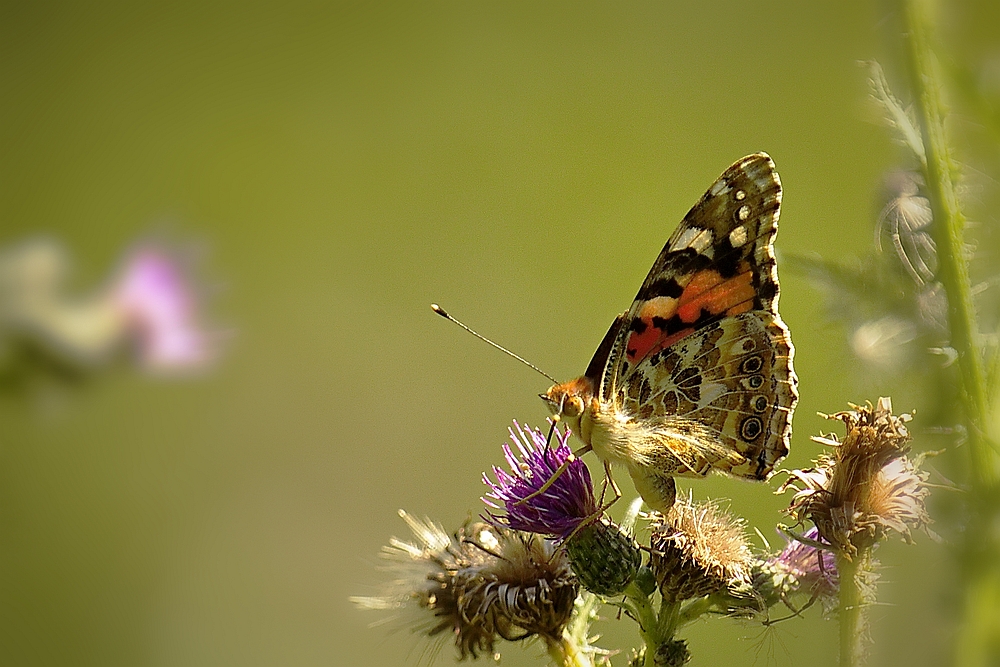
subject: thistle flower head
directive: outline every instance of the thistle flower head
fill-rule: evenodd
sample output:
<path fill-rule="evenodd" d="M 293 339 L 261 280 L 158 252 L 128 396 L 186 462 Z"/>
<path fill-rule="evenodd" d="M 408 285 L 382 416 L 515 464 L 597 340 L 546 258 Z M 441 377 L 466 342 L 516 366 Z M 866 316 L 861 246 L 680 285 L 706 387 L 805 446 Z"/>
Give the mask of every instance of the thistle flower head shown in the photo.
<path fill-rule="evenodd" d="M 493 466 L 494 482 L 484 474 L 484 483 L 490 488 L 483 500 L 491 508 L 505 511 L 505 515 L 489 513 L 494 523 L 517 530 L 556 536 L 564 539 L 576 531 L 583 521 L 597 518 L 599 508 L 594 496 L 589 470 L 581 459 L 571 459 L 572 452 L 568 444 L 570 431 L 556 432 L 557 445 L 551 448 L 541 430 L 519 425 L 516 421 L 509 431 L 512 444 L 505 444 L 503 448 L 510 472 Z M 566 468 L 543 492 L 538 493 L 565 462 Z"/>
<path fill-rule="evenodd" d="M 429 519 L 421 521 L 401 511 L 401 515 L 418 539 L 416 543 L 393 538 L 381 554 L 392 577 L 381 596 L 350 598 L 363 609 L 406 610 L 414 617 L 414 630 L 433 637 L 446 633 L 453 636 L 460 659 L 494 654 L 497 639 L 518 640 L 537 635 L 553 641 L 559 638 L 572 613 L 578 588 L 564 553 L 551 542 L 537 535 L 519 532 L 479 522 L 467 523 L 451 536 Z"/>
<path fill-rule="evenodd" d="M 821 455 L 815 468 L 793 471 L 783 487 L 796 490 L 788 511 L 801 522 L 812 521 L 821 537 L 839 553 L 850 558 L 860 549 L 872 546 L 889 530 L 897 532 L 906 540 L 910 540 L 912 528 L 926 528 L 930 521 L 923 504 L 928 492 L 925 473 L 919 471 L 907 457 L 909 435 L 905 426 L 911 415 L 894 416 L 889 398 L 880 398 L 876 406 L 856 407 L 851 411 L 838 413 L 829 417 L 845 424 L 847 432 L 843 442 L 833 435 L 813 439 L 834 449 L 831 455 Z"/>
<path fill-rule="evenodd" d="M 824 608 L 830 609 L 836 601 L 839 589 L 839 578 L 836 566 L 836 559 L 832 551 L 818 546 L 824 544 L 817 529 L 812 527 L 802 535 L 803 541 L 791 539 L 780 553 L 760 563 L 755 571 L 753 587 L 769 607 L 787 599 L 791 596 L 800 593 L 819 600 L 824 604 Z"/>
<path fill-rule="evenodd" d="M 607 596 L 618 595 L 633 580 L 641 564 L 641 552 L 633 537 L 602 516 L 594 495 L 589 472 L 584 462 L 573 457 L 568 442 L 570 431 L 556 432 L 558 444 L 552 449 L 542 431 L 515 423 L 510 432 L 511 440 L 518 453 L 508 444 L 504 445 L 504 451 L 511 473 L 494 466 L 495 483 L 484 474 L 484 481 L 490 490 L 482 500 L 491 508 L 505 510 L 505 514 L 489 514 L 494 524 L 515 529 L 557 537 L 564 545 L 573 569 L 583 586 L 592 592 Z M 555 478 L 556 472 L 565 464 L 565 469 Z"/>
<path fill-rule="evenodd" d="M 745 536 L 743 521 L 721 510 L 715 503 L 696 503 L 688 498 L 677 500 L 666 516 L 656 514 L 652 526 L 651 543 L 652 555 L 650 564 L 664 598 L 677 601 L 704 596 L 726 589 L 749 587 L 753 559 L 751 550 Z"/>
<path fill-rule="evenodd" d="M 199 367 L 212 357 L 208 335 L 200 323 L 198 297 L 192 283 L 185 274 L 179 261 L 163 248 L 148 244 L 135 249 L 127 256 L 122 270 L 112 290 L 114 301 L 124 314 L 129 328 L 137 341 L 140 360 L 151 370 L 163 370 Z"/>

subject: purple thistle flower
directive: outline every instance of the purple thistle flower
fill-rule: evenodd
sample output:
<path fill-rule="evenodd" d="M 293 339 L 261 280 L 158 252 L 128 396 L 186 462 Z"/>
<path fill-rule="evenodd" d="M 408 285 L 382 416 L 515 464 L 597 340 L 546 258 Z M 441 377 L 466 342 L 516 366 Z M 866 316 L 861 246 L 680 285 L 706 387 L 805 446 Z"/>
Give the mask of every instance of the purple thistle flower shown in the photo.
<path fill-rule="evenodd" d="M 823 598 L 835 597 L 838 593 L 839 583 L 835 554 L 830 550 L 823 549 L 792 539 L 780 553 L 769 560 L 768 564 L 793 576 L 797 582 L 797 590 Z M 804 538 L 819 543 L 825 543 L 816 527 L 812 527 L 803 534 Z"/>
<path fill-rule="evenodd" d="M 567 538 L 586 520 L 596 518 L 599 508 L 596 502 L 588 468 L 582 460 L 574 458 L 556 480 L 542 493 L 522 502 L 543 487 L 572 453 L 568 443 L 570 431 L 556 432 L 557 446 L 549 447 L 541 430 L 523 427 L 514 420 L 514 427 L 509 429 L 511 440 L 518 453 L 508 443 L 503 446 L 505 457 L 511 469 L 510 473 L 496 466 L 492 468 L 496 481 L 492 481 L 484 474 L 484 482 L 490 490 L 482 500 L 491 508 L 505 511 L 506 515 L 489 513 L 493 523 L 517 530 Z"/>

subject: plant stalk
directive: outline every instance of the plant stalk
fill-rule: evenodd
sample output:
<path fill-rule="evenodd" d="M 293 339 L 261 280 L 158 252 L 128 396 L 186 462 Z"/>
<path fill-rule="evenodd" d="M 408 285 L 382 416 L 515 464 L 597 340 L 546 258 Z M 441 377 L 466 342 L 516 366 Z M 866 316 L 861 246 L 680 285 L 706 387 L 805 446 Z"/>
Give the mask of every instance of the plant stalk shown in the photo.
<path fill-rule="evenodd" d="M 992 490 L 998 482 L 996 460 L 986 428 L 988 423 L 988 405 L 983 360 L 976 344 L 977 326 L 963 238 L 965 219 L 959 207 L 952 176 L 957 171 L 950 155 L 944 123 L 944 106 L 939 70 L 931 49 L 931 9 L 929 0 L 901 0 L 904 29 L 904 42 L 916 109 L 922 133 L 925 157 L 925 179 L 933 214 L 935 238 L 938 258 L 938 274 L 947 294 L 951 344 L 958 354 L 957 361 L 962 381 L 964 411 L 968 426 L 968 446 L 973 486 L 977 492 Z"/>
<path fill-rule="evenodd" d="M 566 636 L 559 639 L 550 638 L 546 638 L 547 651 L 554 667 L 593 667 L 593 662 L 589 656 L 580 650 L 578 646 Z"/>
<path fill-rule="evenodd" d="M 664 604 L 659 618 L 653 607 L 648 596 L 643 593 L 634 581 L 626 588 L 625 593 L 631 609 L 635 614 L 639 625 L 640 635 L 644 643 L 645 649 L 644 667 L 654 667 L 654 657 L 659 646 L 672 638 L 673 622 L 664 623 L 667 609 Z"/>
<path fill-rule="evenodd" d="M 871 552 L 869 548 L 861 550 L 852 560 L 838 554 L 837 559 L 837 569 L 839 577 L 839 667 L 860 667 L 864 664 L 865 654 L 865 639 L 867 631 L 865 608 L 865 579 L 871 564 Z"/>
<path fill-rule="evenodd" d="M 982 357 L 975 341 L 978 330 L 963 241 L 964 219 L 959 207 L 952 178 L 956 171 L 950 155 L 945 129 L 941 78 L 932 51 L 932 8 L 929 0 L 901 0 L 906 55 L 925 149 L 925 178 L 933 214 L 939 277 L 947 294 L 952 347 L 959 353 L 957 360 L 962 382 L 962 405 L 967 426 L 971 492 L 969 496 L 970 517 L 962 550 L 963 618 L 956 634 L 954 664 L 963 667 L 986 667 L 998 658 L 998 635 L 995 623 L 995 601 L 1000 599 L 1000 564 L 996 561 L 999 548 L 993 528 L 999 515 L 997 449 L 989 431 L 989 396 Z"/>

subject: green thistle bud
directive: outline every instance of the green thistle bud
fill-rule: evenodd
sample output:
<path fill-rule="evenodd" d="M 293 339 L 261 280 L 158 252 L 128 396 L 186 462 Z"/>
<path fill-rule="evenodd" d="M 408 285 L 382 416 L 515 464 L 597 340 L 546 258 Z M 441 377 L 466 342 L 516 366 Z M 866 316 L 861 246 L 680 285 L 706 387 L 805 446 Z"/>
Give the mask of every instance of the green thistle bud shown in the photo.
<path fill-rule="evenodd" d="M 656 649 L 653 662 L 656 667 L 680 667 L 691 661 L 691 655 L 684 640 L 669 640 L 659 645 Z"/>
<path fill-rule="evenodd" d="M 635 577 L 641 565 L 641 552 L 638 545 L 632 537 L 610 522 L 604 520 L 582 527 L 563 543 L 570 558 L 570 563 L 580 582 L 588 591 L 604 596 L 614 596 L 622 593 Z"/>

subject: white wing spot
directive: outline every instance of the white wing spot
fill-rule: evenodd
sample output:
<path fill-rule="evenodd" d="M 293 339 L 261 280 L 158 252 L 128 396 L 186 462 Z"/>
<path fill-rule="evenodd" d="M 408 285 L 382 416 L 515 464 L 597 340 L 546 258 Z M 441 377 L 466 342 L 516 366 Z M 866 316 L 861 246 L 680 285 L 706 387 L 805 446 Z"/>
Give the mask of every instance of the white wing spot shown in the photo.
<path fill-rule="evenodd" d="M 738 248 L 745 244 L 747 241 L 748 236 L 746 226 L 740 225 L 732 230 L 729 236 L 729 242 L 734 248 Z"/>
<path fill-rule="evenodd" d="M 750 216 L 750 206 L 744 205 L 739 208 L 738 212 L 738 216 L 741 221 L 746 221 Z"/>
<path fill-rule="evenodd" d="M 729 187 L 724 180 L 720 179 L 711 185 L 710 192 L 711 196 L 719 196 L 719 195 L 729 191 Z"/>
<path fill-rule="evenodd" d="M 684 231 L 677 241 L 676 249 L 691 248 L 700 253 L 704 253 L 707 249 L 711 247 L 713 240 L 713 235 L 710 230 L 691 227 Z"/>
<path fill-rule="evenodd" d="M 746 197 L 746 193 L 742 190 L 737 190 L 735 194 L 735 198 L 737 201 L 741 201 L 745 199 Z"/>

